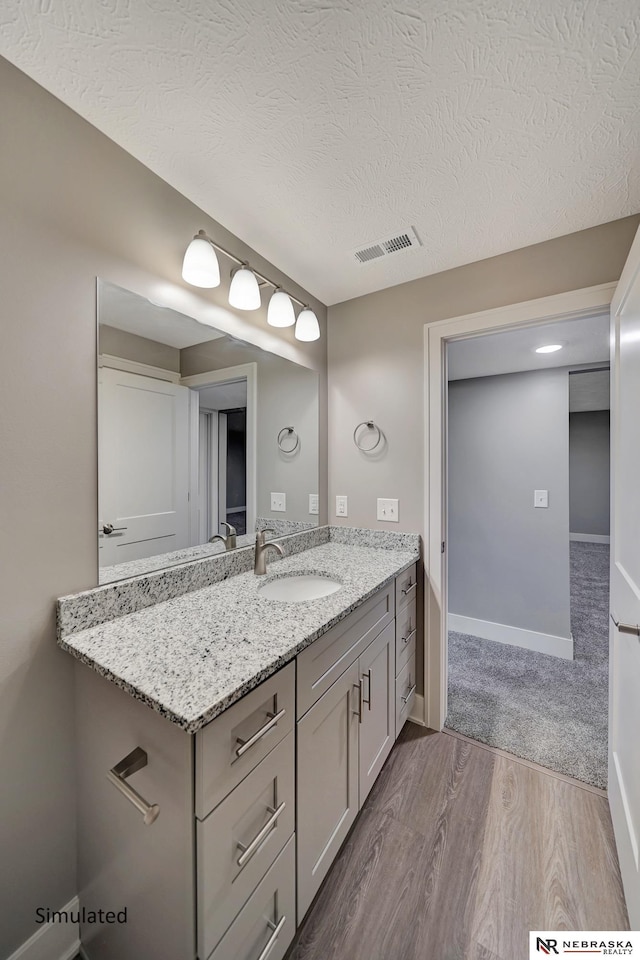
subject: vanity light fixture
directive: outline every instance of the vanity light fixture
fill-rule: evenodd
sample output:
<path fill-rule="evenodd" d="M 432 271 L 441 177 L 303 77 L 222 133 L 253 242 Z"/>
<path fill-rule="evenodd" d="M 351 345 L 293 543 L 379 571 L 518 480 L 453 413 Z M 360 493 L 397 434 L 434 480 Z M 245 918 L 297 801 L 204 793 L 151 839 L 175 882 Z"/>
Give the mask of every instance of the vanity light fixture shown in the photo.
<path fill-rule="evenodd" d="M 306 342 L 314 341 L 320 338 L 320 333 L 318 320 L 314 312 L 306 305 L 297 318 L 295 330 L 295 335 L 296 339 Z"/>
<path fill-rule="evenodd" d="M 218 259 L 213 245 L 203 229 L 194 237 L 187 248 L 184 257 L 182 271 L 182 278 L 192 285 L 204 288 L 214 288 L 220 284 L 220 272 Z"/>
<path fill-rule="evenodd" d="M 204 288 L 211 288 L 220 285 L 220 270 L 216 251 L 226 256 L 237 265 L 232 272 L 228 297 L 230 305 L 240 310 L 255 310 L 261 307 L 261 296 L 260 287 L 266 285 L 274 288 L 268 305 L 267 320 L 271 326 L 284 328 L 295 325 L 295 337 L 299 340 L 309 342 L 319 339 L 320 331 L 317 316 L 302 300 L 287 292 L 277 283 L 255 270 L 247 263 L 210 238 L 204 230 L 200 230 L 190 243 L 185 253 L 182 272 L 183 279 L 189 284 Z M 303 307 L 296 323 L 294 303 Z"/>
<path fill-rule="evenodd" d="M 267 322 L 272 326 L 282 328 L 292 326 L 296 323 L 296 319 L 293 304 L 289 295 L 281 287 L 276 287 L 270 299 L 267 314 Z"/>
<path fill-rule="evenodd" d="M 558 351 L 563 348 L 563 344 L 550 344 L 536 348 L 535 352 L 541 354 L 553 353 Z"/>
<path fill-rule="evenodd" d="M 230 305 L 238 309 L 249 311 L 259 309 L 261 305 L 261 296 L 257 277 L 246 263 L 233 271 L 228 299 Z"/>

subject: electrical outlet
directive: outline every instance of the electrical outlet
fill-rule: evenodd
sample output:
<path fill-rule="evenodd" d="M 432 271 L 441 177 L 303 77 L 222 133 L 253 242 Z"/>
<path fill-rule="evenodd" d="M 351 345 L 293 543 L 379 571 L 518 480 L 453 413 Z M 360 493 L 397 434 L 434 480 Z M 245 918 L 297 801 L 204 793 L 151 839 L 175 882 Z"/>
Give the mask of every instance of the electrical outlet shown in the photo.
<path fill-rule="evenodd" d="M 348 517 L 348 500 L 347 496 L 336 496 L 336 517 Z"/>
<path fill-rule="evenodd" d="M 394 522 L 399 522 L 399 503 L 398 499 L 389 499 L 377 498 L 377 519 L 381 521 Z"/>
<path fill-rule="evenodd" d="M 548 508 L 549 504 L 548 490 L 534 490 L 534 508 Z"/>
<path fill-rule="evenodd" d="M 271 510 L 274 512 L 286 512 L 286 493 L 275 493 L 271 492 Z"/>
<path fill-rule="evenodd" d="M 319 495 L 315 494 L 309 494 L 309 515 L 319 515 Z"/>

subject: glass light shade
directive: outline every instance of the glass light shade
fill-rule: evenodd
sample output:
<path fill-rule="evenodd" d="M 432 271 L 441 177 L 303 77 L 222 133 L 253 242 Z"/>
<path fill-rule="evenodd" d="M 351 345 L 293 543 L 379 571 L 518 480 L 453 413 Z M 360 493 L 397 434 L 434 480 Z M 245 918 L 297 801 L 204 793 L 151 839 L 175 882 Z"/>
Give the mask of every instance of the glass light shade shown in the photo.
<path fill-rule="evenodd" d="M 275 327 L 287 327 L 295 325 L 296 320 L 293 304 L 290 298 L 286 292 L 280 289 L 276 289 L 272 295 L 268 305 L 267 318 L 268 323 Z"/>
<path fill-rule="evenodd" d="M 314 341 L 320 338 L 320 333 L 318 320 L 314 312 L 308 308 L 304 308 L 300 313 L 297 320 L 295 330 L 295 336 L 298 340 L 307 342 Z"/>
<path fill-rule="evenodd" d="M 203 231 L 190 242 L 185 253 L 182 270 L 182 276 L 185 281 L 192 285 L 203 288 L 210 288 L 217 287 L 220 283 L 220 271 L 217 256 L 214 248 L 206 238 Z"/>
<path fill-rule="evenodd" d="M 238 309 L 245 310 L 254 310 L 259 308 L 261 304 L 260 288 L 256 277 L 252 271 L 247 266 L 243 266 L 234 272 L 231 282 L 228 299 L 230 305 Z"/>

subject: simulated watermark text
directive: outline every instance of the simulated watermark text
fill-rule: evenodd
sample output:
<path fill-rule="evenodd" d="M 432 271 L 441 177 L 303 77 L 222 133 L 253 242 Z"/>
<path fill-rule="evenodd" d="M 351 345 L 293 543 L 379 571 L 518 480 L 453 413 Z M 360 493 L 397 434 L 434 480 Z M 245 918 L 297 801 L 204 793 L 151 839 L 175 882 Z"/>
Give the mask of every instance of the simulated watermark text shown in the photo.
<path fill-rule="evenodd" d="M 35 912 L 35 923 L 40 924 L 64 924 L 68 923 L 75 924 L 125 924 L 127 920 L 127 908 L 116 910 L 106 910 L 102 909 L 90 910 L 83 907 L 71 910 L 53 910 L 47 907 L 38 907 Z"/>

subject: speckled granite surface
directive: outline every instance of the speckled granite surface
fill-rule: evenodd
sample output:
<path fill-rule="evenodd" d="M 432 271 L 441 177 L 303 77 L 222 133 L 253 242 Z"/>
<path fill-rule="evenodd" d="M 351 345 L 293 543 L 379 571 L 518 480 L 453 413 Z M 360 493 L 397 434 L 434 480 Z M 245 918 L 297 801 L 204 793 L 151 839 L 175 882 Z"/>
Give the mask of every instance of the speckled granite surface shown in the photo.
<path fill-rule="evenodd" d="M 99 584 L 104 585 L 158 571 L 177 565 L 225 553 L 225 545 L 220 541 L 213 542 L 170 552 L 151 557 L 100 567 L 98 573 Z M 245 534 L 237 537 L 237 548 L 249 546 L 255 542 L 255 534 Z"/>
<path fill-rule="evenodd" d="M 374 549 L 337 543 L 326 543 L 294 556 L 289 556 L 273 566 L 265 579 L 247 571 L 218 583 L 59 639 L 61 647 L 191 734 L 197 731 L 303 650 L 418 558 L 418 550 Z M 264 581 L 294 573 L 326 574 L 344 584 L 339 591 L 326 598 L 300 603 L 279 602 L 261 597 L 258 589 Z"/>
<path fill-rule="evenodd" d="M 254 561 L 254 547 L 250 546 L 167 568 L 159 571 L 106 585 L 61 598 L 57 601 L 57 614 L 58 636 L 64 636 L 97 625 L 205 587 L 252 569 Z M 324 526 L 278 540 L 288 556 L 329 541 L 329 528 Z M 272 552 L 271 561 L 279 559 Z"/>

